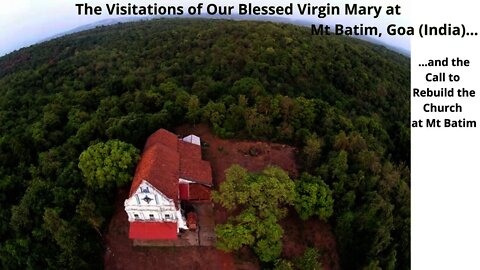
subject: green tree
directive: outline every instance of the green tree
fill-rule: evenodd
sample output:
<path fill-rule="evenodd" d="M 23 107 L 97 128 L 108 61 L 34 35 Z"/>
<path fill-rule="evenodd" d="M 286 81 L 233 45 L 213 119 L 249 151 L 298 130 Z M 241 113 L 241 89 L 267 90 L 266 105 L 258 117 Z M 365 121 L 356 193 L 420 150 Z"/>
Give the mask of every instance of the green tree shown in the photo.
<path fill-rule="evenodd" d="M 105 219 L 99 212 L 95 204 L 90 198 L 86 197 L 82 198 L 76 208 L 76 212 L 80 217 L 82 220 L 87 222 L 92 228 L 96 230 L 99 235 L 101 235 L 100 229 Z"/>
<path fill-rule="evenodd" d="M 220 249 L 226 251 L 232 251 L 237 250 L 244 246 L 249 246 L 253 244 L 255 239 L 252 233 L 252 228 L 250 228 L 249 224 L 242 224 L 234 225 L 230 223 L 225 224 L 220 224 L 215 228 L 215 232 L 217 236 L 219 236 L 220 241 L 218 241 L 217 246 Z M 227 239 L 229 241 L 223 241 Z"/>
<path fill-rule="evenodd" d="M 208 121 L 209 122 L 215 127 L 219 127 L 223 125 L 223 122 L 225 118 L 226 111 L 225 104 L 222 102 L 214 103 L 216 102 L 209 101 L 203 108 L 203 117 L 204 121 Z"/>
<path fill-rule="evenodd" d="M 306 138 L 305 145 L 303 149 L 303 153 L 305 157 L 305 162 L 308 168 L 311 168 L 315 166 L 320 157 L 320 155 L 324 142 L 322 138 L 320 138 L 315 134 L 311 134 Z"/>
<path fill-rule="evenodd" d="M 187 108 L 186 118 L 189 122 L 194 124 L 198 122 L 200 119 L 202 112 L 200 109 L 200 103 L 198 97 L 194 95 L 190 96 L 188 101 Z"/>
<path fill-rule="evenodd" d="M 319 251 L 317 249 L 313 248 L 307 248 L 304 252 L 304 254 L 300 257 L 295 260 L 295 269 L 308 270 L 321 270 L 323 269 L 321 263 L 320 258 L 321 260 L 321 255 Z"/>
<path fill-rule="evenodd" d="M 139 158 L 139 150 L 129 144 L 116 140 L 111 140 L 105 143 L 101 142 L 91 146 L 80 154 L 78 167 L 82 170 L 87 186 L 94 189 L 101 189 L 114 186 L 121 186 L 127 183 L 131 180 L 133 170 Z"/>
<path fill-rule="evenodd" d="M 254 245 L 253 244 L 253 249 L 258 256 L 261 261 L 268 262 L 274 261 L 280 256 L 282 249 L 282 244 L 281 239 L 284 232 L 282 228 L 278 222 L 278 218 L 273 214 L 269 214 L 268 216 L 264 216 L 259 218 L 256 225 L 255 230 L 255 235 L 256 241 Z"/>
<path fill-rule="evenodd" d="M 274 266 L 274 270 L 293 270 L 294 268 L 293 263 L 285 259 L 278 259 L 277 261 L 276 259 Z"/>
<path fill-rule="evenodd" d="M 231 92 L 234 95 L 243 95 L 249 98 L 253 98 L 267 94 L 262 84 L 256 79 L 249 77 L 245 77 L 235 82 L 232 87 Z"/>
<path fill-rule="evenodd" d="M 62 250 L 74 253 L 77 242 L 77 238 L 78 236 L 73 226 L 69 226 L 68 222 L 61 218 L 58 212 L 58 210 L 50 208 L 46 208 L 44 212 L 43 218 L 44 222 L 43 226 L 45 230 L 49 232 L 52 236 L 56 243 L 60 246 Z"/>
<path fill-rule="evenodd" d="M 219 203 L 223 206 L 230 210 L 240 207 L 254 207 L 259 214 L 265 214 L 274 213 L 276 217 L 281 218 L 287 212 L 283 206 L 292 204 L 295 197 L 295 185 L 286 172 L 277 167 L 268 167 L 258 174 L 251 174 L 244 168 L 238 165 L 232 165 L 226 172 L 226 180 L 220 185 L 219 192 L 213 192 L 213 197 L 214 201 Z"/>
<path fill-rule="evenodd" d="M 305 172 L 296 183 L 296 188 L 297 196 L 295 202 L 295 208 L 301 219 L 305 220 L 314 215 L 316 215 L 322 220 L 327 220 L 333 213 L 333 208 L 334 202 L 331 191 L 327 184 L 318 176 L 313 176 Z"/>
<path fill-rule="evenodd" d="M 287 211 L 285 206 L 293 204 L 295 189 L 295 185 L 286 172 L 277 167 L 269 167 L 265 169 L 260 173 L 254 174 L 249 173 L 243 168 L 238 165 L 234 165 L 226 171 L 226 180 L 220 186 L 219 192 L 213 192 L 213 200 L 232 212 L 236 209 L 242 209 L 238 215 L 232 215 L 226 224 L 219 224 L 216 229 L 217 237 L 217 247 L 226 251 L 230 251 L 237 250 L 243 246 L 251 246 L 262 261 L 269 262 L 273 261 L 279 257 L 282 247 L 281 239 L 284 231 L 278 223 L 278 220 L 284 217 Z"/>

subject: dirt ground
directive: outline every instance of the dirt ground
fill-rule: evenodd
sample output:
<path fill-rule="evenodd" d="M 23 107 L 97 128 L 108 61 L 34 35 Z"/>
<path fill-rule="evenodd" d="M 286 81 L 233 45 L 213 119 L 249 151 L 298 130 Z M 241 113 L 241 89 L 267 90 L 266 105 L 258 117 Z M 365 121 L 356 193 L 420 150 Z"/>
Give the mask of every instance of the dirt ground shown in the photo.
<path fill-rule="evenodd" d="M 104 264 L 106 269 L 207 269 L 220 270 L 241 269 L 239 270 L 259 269 L 259 263 L 251 251 L 245 248 L 235 254 L 222 252 L 212 247 L 134 247 L 132 241 L 128 239 L 128 223 L 127 216 L 123 208 L 123 202 L 128 195 L 128 189 L 118 191 L 115 213 L 104 237 L 106 249 L 104 257 Z M 203 158 L 211 163 L 215 189 L 225 178 L 224 170 L 237 163 L 251 171 L 259 171 L 270 165 L 276 165 L 289 172 L 290 176 L 295 177 L 298 173 L 295 161 L 296 149 L 290 146 L 265 142 L 252 142 L 229 140 L 223 140 L 213 135 L 207 125 L 198 125 L 194 126 L 181 126 L 174 131 L 178 134 L 185 135 L 194 134 L 201 137 L 202 141 L 209 145 L 203 149 Z M 328 224 L 313 220 L 302 223 L 295 214 L 291 214 L 281 222 L 285 232 L 283 242 L 283 255 L 289 259 L 301 255 L 307 246 L 315 246 L 322 252 L 324 269 L 339 269 L 335 240 Z M 215 223 L 225 222 L 227 218 L 226 211 L 215 204 Z"/>
<path fill-rule="evenodd" d="M 330 225 L 313 218 L 301 223 L 300 219 L 296 214 L 293 209 L 288 216 L 280 222 L 285 232 L 283 239 L 283 248 L 282 255 L 287 258 L 292 259 L 301 256 L 307 247 L 315 247 L 321 252 L 323 270 L 335 270 L 340 269 L 339 263 L 339 259 L 336 248 L 336 242 L 334 237 L 332 234 Z"/>

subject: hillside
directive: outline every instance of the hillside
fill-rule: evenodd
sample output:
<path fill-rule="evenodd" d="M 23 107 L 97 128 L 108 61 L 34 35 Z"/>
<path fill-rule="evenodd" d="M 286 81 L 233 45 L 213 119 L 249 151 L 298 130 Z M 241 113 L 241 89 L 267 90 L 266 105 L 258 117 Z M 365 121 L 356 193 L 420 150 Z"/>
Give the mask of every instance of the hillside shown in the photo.
<path fill-rule="evenodd" d="M 0 58 L 0 204 L 0 260 L 2 269 L 35 268 L 71 268 L 88 269 L 102 267 L 102 234 L 113 212 L 115 187 L 93 189 L 87 186 L 78 167 L 78 156 L 93 143 L 117 139 L 141 149 L 148 135 L 160 128 L 172 129 L 183 124 L 208 123 L 216 135 L 225 138 L 272 141 L 289 144 L 301 149 L 297 157 L 298 169 L 323 179 L 333 192 L 334 214 L 329 220 L 336 238 L 342 269 L 359 269 L 363 268 L 408 269 L 410 261 L 410 132 L 409 127 L 410 109 L 409 92 L 410 78 L 409 59 L 379 46 L 355 39 L 335 36 L 322 37 L 309 35 L 309 29 L 291 25 L 265 22 L 174 19 L 161 19 L 102 27 L 66 36 L 24 49 Z"/>

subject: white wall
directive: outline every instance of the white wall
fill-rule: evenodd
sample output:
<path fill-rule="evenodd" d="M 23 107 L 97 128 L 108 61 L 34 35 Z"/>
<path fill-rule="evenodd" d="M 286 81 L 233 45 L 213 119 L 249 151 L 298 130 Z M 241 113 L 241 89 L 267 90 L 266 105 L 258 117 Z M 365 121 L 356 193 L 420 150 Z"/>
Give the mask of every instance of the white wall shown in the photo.
<path fill-rule="evenodd" d="M 124 202 L 126 212 L 127 212 L 130 222 L 138 220 L 145 221 L 152 221 L 150 215 L 153 215 L 153 221 L 172 222 L 177 222 L 176 213 L 176 208 L 173 200 L 168 198 L 146 181 L 143 181 L 135 193 Z M 148 202 L 144 200 L 146 196 L 152 200 Z M 138 218 L 134 216 L 138 214 Z"/>

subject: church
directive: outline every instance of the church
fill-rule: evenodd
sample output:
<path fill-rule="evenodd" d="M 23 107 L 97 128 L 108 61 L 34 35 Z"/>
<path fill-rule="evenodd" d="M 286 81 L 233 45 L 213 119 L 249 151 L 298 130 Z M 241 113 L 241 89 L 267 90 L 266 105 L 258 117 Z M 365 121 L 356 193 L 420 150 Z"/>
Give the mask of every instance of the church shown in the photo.
<path fill-rule="evenodd" d="M 177 239 L 180 232 L 184 230 L 192 229 L 187 226 L 186 211 L 190 203 L 210 201 L 210 196 L 212 184 L 212 170 L 209 162 L 202 159 L 201 142 L 198 136 L 192 135 L 182 138 L 164 129 L 160 129 L 151 135 L 147 140 L 140 160 L 137 166 L 129 194 L 129 198 L 125 200 L 124 204 L 130 225 L 128 238 L 136 240 L 172 240 Z"/>

